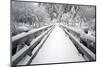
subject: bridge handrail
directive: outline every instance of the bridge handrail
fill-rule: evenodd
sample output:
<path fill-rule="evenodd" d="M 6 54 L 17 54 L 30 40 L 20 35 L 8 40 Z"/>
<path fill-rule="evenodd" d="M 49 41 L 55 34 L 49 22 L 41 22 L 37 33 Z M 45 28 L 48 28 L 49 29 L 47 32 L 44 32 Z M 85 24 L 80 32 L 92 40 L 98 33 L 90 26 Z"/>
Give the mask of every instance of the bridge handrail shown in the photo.
<path fill-rule="evenodd" d="M 82 53 L 86 56 L 87 56 L 87 57 L 90 61 L 93 60 L 97 60 L 94 58 L 96 58 L 95 54 L 82 44 L 78 41 L 79 40 L 75 38 L 75 37 L 62 27 L 63 29 L 69 36 L 74 42 L 75 44 Z"/>
<path fill-rule="evenodd" d="M 64 25 L 60 25 L 62 26 L 66 28 L 66 29 L 71 31 L 77 34 L 78 34 L 79 37 L 84 41 L 89 42 L 93 42 L 95 44 L 95 37 L 93 36 L 89 36 L 91 35 L 86 34 L 82 31 L 78 31 L 70 27 Z M 95 47 L 95 45 L 91 45 L 92 44 L 88 45 L 91 46 Z"/>
<path fill-rule="evenodd" d="M 26 37 L 30 36 L 30 35 L 40 31 L 51 27 L 52 26 L 54 25 L 47 25 L 49 26 L 45 26 L 41 28 L 35 29 L 32 30 L 26 33 L 22 33 L 14 36 L 12 38 L 12 42 L 15 42 Z"/>
<path fill-rule="evenodd" d="M 29 51 L 33 49 L 37 46 L 37 42 L 41 40 L 52 28 L 51 28 L 46 31 L 42 33 L 42 34 L 35 38 L 35 41 L 34 39 L 31 41 L 29 46 L 25 46 L 14 55 L 12 57 L 12 61 L 13 65 L 15 65 L 27 54 L 28 54 Z"/>
<path fill-rule="evenodd" d="M 32 59 L 33 61 L 35 57 L 45 42 L 48 38 L 50 34 L 51 33 L 53 28 L 47 33 L 47 36 L 46 34 L 38 45 L 38 47 L 31 57 L 30 57 L 29 61 L 27 61 L 26 65 L 29 65 L 32 61 Z"/>

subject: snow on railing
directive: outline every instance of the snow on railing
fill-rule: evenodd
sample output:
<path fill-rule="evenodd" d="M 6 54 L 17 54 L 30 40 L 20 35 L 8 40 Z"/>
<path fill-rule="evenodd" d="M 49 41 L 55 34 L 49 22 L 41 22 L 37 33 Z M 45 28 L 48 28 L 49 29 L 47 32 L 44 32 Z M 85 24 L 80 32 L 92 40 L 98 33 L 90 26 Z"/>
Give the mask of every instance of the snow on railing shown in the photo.
<path fill-rule="evenodd" d="M 63 25 L 60 25 L 61 29 L 62 27 L 63 29 L 64 30 L 66 34 L 68 34 L 70 38 L 75 45 L 78 49 L 81 53 L 82 51 L 83 56 L 84 54 L 86 58 L 87 57 L 89 61 L 95 61 L 96 59 L 96 57 L 94 53 L 81 43 L 79 41 L 76 37 L 75 39 L 75 36 L 74 36 L 65 29 L 68 28 Z"/>
<path fill-rule="evenodd" d="M 12 42 L 15 42 L 19 40 L 29 36 L 34 34 L 35 33 L 48 28 L 52 26 L 53 25 L 48 25 L 50 26 L 45 26 L 41 28 L 35 29 L 32 30 L 26 33 L 22 33 L 12 37 Z"/>
<path fill-rule="evenodd" d="M 77 30 L 73 28 L 63 25 L 62 26 L 66 28 L 68 32 L 73 32 L 71 33 L 76 35 L 74 36 L 78 36 L 77 37 L 81 42 L 81 40 L 85 42 L 86 42 L 86 47 L 90 48 L 93 52 L 95 53 L 96 45 L 95 37 L 91 35 L 89 35 L 85 33 L 81 30 Z M 91 49 L 90 47 L 91 47 L 93 48 Z"/>
<path fill-rule="evenodd" d="M 36 35 L 41 34 L 42 31 L 44 31 L 53 26 L 54 25 L 47 25 L 49 26 L 45 26 L 37 29 L 34 29 L 28 32 L 24 32 L 20 34 L 16 35 L 12 37 L 12 48 L 16 47 L 16 43 L 17 45 L 22 43 L 26 41 L 29 41 L 30 38 L 30 40 L 34 38 L 35 38 Z"/>
<path fill-rule="evenodd" d="M 47 33 L 50 32 L 53 29 L 54 26 L 51 25 L 50 26 L 47 26 L 42 28 L 34 31 L 33 29 L 33 30 L 27 33 L 26 33 L 22 36 L 15 39 L 14 39 L 15 37 L 13 37 L 13 42 L 18 41 L 18 39 L 22 39 L 30 35 L 32 35 L 34 32 L 37 32 L 44 29 L 43 29 L 50 28 L 46 30 L 45 32 L 43 32 L 42 34 L 35 38 L 35 39 L 32 40 L 30 43 L 30 45 L 28 46 L 26 45 L 21 49 L 18 52 L 12 56 L 12 63 L 14 65 L 18 64 L 26 55 L 30 55 L 30 53 L 32 53 L 33 50 L 34 50 L 34 48 L 38 45 L 39 42 L 41 42 L 42 38 L 44 38 L 44 36 L 45 36 L 50 34 Z M 45 41 L 47 38 L 43 39 Z M 31 54 L 32 56 L 34 56 Z M 43 41 L 42 41 L 43 44 Z M 17 37 L 17 36 L 16 36 Z"/>

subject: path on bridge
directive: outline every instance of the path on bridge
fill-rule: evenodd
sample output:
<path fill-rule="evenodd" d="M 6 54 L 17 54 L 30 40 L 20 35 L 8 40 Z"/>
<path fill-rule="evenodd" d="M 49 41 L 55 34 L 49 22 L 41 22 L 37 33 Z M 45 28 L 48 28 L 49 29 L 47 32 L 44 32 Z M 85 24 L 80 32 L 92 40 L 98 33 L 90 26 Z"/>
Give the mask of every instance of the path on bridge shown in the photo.
<path fill-rule="evenodd" d="M 84 61 L 85 61 L 84 58 L 80 55 L 82 54 L 79 54 L 78 50 L 76 48 L 69 38 L 61 28 L 57 25 L 56 25 L 52 32 L 46 41 L 43 45 L 42 47 L 36 56 L 32 61 L 31 64 L 37 64 L 52 63 L 67 62 Z"/>

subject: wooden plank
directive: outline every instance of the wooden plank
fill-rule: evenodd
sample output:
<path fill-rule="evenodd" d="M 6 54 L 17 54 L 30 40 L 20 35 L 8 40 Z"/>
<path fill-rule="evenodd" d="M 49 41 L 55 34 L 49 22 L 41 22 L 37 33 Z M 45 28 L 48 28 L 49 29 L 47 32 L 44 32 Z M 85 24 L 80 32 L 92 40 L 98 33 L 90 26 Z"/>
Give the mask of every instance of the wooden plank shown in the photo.
<path fill-rule="evenodd" d="M 50 26 L 44 26 L 44 27 L 32 30 L 26 33 L 22 33 L 12 37 L 12 42 L 20 41 L 20 40 L 30 36 L 31 35 L 35 33 L 45 29 L 48 28 L 52 27 L 52 25 L 48 25 Z"/>
<path fill-rule="evenodd" d="M 52 31 L 53 30 L 49 31 L 48 33 L 42 40 L 39 44 L 40 45 L 36 51 L 35 51 L 33 55 L 30 59 L 27 64 L 28 66 L 32 61 L 32 59 L 33 61 L 35 57 L 43 45 L 44 43 L 45 42 Z"/>
<path fill-rule="evenodd" d="M 94 48 L 95 50 L 95 45 L 96 47 L 95 42 L 95 37 L 93 36 L 91 36 L 87 34 L 80 30 L 79 31 L 67 26 L 63 25 L 60 26 L 62 26 L 68 30 L 73 32 L 73 33 L 77 34 L 78 37 L 87 43 L 87 46 L 90 46 Z"/>
<path fill-rule="evenodd" d="M 76 30 L 73 28 L 63 25 L 61 25 L 65 27 L 69 30 L 73 31 L 75 33 L 79 34 L 82 39 L 84 34 L 84 38 L 85 38 L 93 42 L 95 42 L 95 37 L 93 36 L 88 35 L 82 31 L 80 30 Z"/>
<path fill-rule="evenodd" d="M 26 57 L 21 60 L 17 65 L 29 65 L 34 58 L 37 54 L 41 47 L 43 46 L 44 42 L 45 42 L 52 31 L 53 27 L 48 33 L 47 35 L 46 33 L 46 37 L 45 35 L 39 44 L 38 44 L 34 50 L 34 52 L 32 52 L 32 56 L 30 58 L 27 54 Z"/>
<path fill-rule="evenodd" d="M 93 60 L 97 60 L 94 58 L 96 58 L 95 54 L 82 44 L 72 35 L 66 30 L 63 28 L 63 29 L 69 36 L 74 42 L 75 44 L 80 50 L 84 55 L 88 57 L 90 61 Z"/>
<path fill-rule="evenodd" d="M 48 31 L 52 30 L 50 29 L 46 31 L 39 36 L 34 40 L 32 40 L 32 43 L 31 41 L 30 46 L 27 46 L 26 48 L 26 46 L 19 51 L 13 56 L 12 57 L 12 64 L 15 65 L 27 54 L 30 50 L 35 48 L 37 45 L 37 43 L 40 39 L 41 41 L 41 37 L 42 39 L 44 35 L 45 36 L 48 32 Z"/>
<path fill-rule="evenodd" d="M 24 42 L 29 40 L 30 42 L 35 36 L 36 35 L 38 34 L 38 31 L 40 35 L 43 30 L 47 30 L 49 28 L 53 26 L 54 25 L 50 25 L 48 26 L 44 26 L 44 27 L 32 30 L 26 33 L 24 32 L 15 36 L 12 37 L 12 48 L 14 48 L 15 46 L 15 49 L 18 44 L 22 44 Z"/>

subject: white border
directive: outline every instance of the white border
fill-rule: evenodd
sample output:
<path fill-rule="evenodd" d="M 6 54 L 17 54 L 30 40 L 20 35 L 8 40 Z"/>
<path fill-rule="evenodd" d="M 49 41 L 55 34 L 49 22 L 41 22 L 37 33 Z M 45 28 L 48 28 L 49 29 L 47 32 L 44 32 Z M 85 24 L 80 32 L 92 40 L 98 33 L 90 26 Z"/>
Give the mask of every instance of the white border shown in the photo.
<path fill-rule="evenodd" d="M 10 0 L 0 0 L 0 67 L 10 67 Z M 50 2 L 62 3 L 77 4 L 81 4 L 96 5 L 97 7 L 97 61 L 95 62 L 89 62 L 79 63 L 75 63 L 61 64 L 47 65 L 40 65 L 38 66 L 45 67 L 67 67 L 65 66 L 70 67 L 76 67 L 74 66 L 81 67 L 99 67 L 100 61 L 100 40 L 99 42 L 100 38 L 99 39 L 100 35 L 100 29 L 99 31 L 100 27 L 100 6 L 99 8 L 100 4 L 100 1 L 98 0 L 35 0 L 35 1 Z M 28 67 L 27 65 L 26 67 Z"/>

